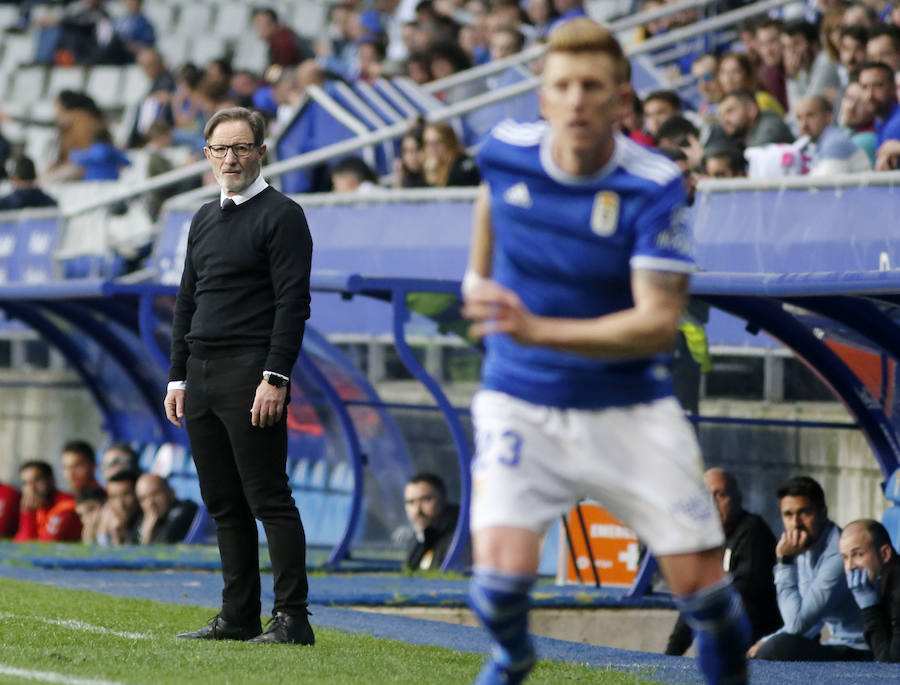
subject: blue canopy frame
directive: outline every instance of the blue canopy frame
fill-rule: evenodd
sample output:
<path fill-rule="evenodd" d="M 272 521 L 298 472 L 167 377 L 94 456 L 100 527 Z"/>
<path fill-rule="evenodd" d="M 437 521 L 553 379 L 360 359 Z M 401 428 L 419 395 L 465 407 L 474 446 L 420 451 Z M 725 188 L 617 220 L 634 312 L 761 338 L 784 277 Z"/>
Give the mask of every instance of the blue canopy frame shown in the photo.
<path fill-rule="evenodd" d="M 877 398 L 847 364 L 826 343 L 830 333 L 819 328 L 825 319 L 845 333 L 850 332 L 885 359 L 900 360 L 900 272 L 861 271 L 796 274 L 698 273 L 692 281 L 691 296 L 744 320 L 749 331 L 769 333 L 807 363 L 829 386 L 847 408 L 867 440 L 886 478 L 900 466 L 900 439 L 897 416 L 885 411 L 884 392 Z M 154 297 L 175 295 L 177 287 L 157 284 L 124 284 L 113 281 L 87 279 L 64 282 L 0 286 L 0 310 L 30 326 L 64 354 L 90 391 L 114 439 L 134 439 L 115 417 L 114 404 L 88 351 L 76 341 L 86 336 L 118 368 L 153 423 L 153 430 L 161 440 L 185 443 L 186 437 L 165 422 L 158 396 L 169 360 L 160 345 L 160 318 L 154 310 Z M 452 316 L 458 316 L 459 281 L 428 279 L 369 277 L 353 274 L 313 272 L 311 286 L 314 291 L 339 293 L 346 298 L 361 296 L 389 302 L 392 308 L 392 331 L 398 355 L 410 373 L 428 390 L 447 423 L 456 451 L 461 487 L 461 514 L 443 570 L 458 568 L 468 537 L 467 513 L 471 495 L 470 461 L 473 448 L 458 414 L 438 383 L 414 356 L 404 331 L 411 314 L 408 297 L 411 293 L 435 293 L 447 296 Z M 342 535 L 329 556 L 328 565 L 335 566 L 345 559 L 358 528 L 362 511 L 365 456 L 346 401 L 308 355 L 301 355 L 297 367 L 317 380 L 325 402 L 334 410 L 353 472 L 352 507 Z M 629 594 L 636 596 L 645 593 L 656 564 L 649 556 L 641 567 Z M 328 344 L 314 331 L 308 332 L 318 344 Z"/>

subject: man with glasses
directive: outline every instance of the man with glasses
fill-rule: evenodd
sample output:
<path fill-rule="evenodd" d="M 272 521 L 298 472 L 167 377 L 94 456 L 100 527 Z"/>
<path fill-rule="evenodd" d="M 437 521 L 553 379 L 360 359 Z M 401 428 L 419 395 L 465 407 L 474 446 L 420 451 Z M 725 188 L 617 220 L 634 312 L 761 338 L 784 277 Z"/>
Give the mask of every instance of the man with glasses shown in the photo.
<path fill-rule="evenodd" d="M 205 627 L 178 637 L 198 639 L 228 639 L 264 643 L 314 644 L 314 635 L 308 621 L 304 530 L 288 485 L 286 470 L 287 432 L 285 412 L 289 399 L 290 372 L 298 356 L 310 307 L 309 283 L 312 243 L 304 213 L 297 204 L 267 184 L 259 171 L 266 151 L 263 116 L 243 108 L 230 108 L 215 113 L 205 125 L 206 155 L 221 190 L 219 198 L 204 205 L 194 216 L 189 234 L 184 268 L 174 314 L 169 388 L 164 402 L 168 419 L 177 426 L 186 426 L 205 504 L 216 524 L 224 581 L 221 612 Z M 256 517 L 265 529 L 274 575 L 274 610 L 267 632 L 262 633 Z"/>

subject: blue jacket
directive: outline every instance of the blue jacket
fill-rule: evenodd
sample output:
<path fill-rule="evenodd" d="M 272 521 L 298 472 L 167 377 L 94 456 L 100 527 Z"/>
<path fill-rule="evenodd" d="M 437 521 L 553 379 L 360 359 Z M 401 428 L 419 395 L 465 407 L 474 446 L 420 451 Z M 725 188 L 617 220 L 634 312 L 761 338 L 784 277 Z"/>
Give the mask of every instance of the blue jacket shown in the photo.
<path fill-rule="evenodd" d="M 845 646 L 860 650 L 869 650 L 863 636 L 862 615 L 847 586 L 842 559 L 839 552 L 840 527 L 827 520 L 821 536 L 812 548 L 797 556 L 793 564 L 776 564 L 775 569 L 775 580 L 778 605 L 785 625 L 774 634 L 783 633 L 798 634 L 810 638 L 817 638 L 824 624 L 828 626 L 831 638 L 824 644 Z"/>

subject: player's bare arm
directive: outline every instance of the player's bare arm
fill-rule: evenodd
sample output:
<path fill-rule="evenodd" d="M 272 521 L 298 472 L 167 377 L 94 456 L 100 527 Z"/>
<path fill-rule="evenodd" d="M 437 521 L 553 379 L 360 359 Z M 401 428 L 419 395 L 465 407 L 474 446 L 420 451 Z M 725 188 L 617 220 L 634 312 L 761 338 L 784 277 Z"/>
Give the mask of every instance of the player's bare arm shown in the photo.
<path fill-rule="evenodd" d="M 689 278 L 688 274 L 643 270 L 634 270 L 631 282 L 634 307 L 593 319 L 578 319 L 538 316 L 530 313 L 515 293 L 491 281 L 479 284 L 466 299 L 465 316 L 475 321 L 469 332 L 479 338 L 495 332 L 508 334 L 521 344 L 546 346 L 591 356 L 629 358 L 642 358 L 669 350 L 673 345 L 681 311 L 687 300 Z"/>
<path fill-rule="evenodd" d="M 483 280 L 490 277 L 493 248 L 493 234 L 490 213 L 490 191 L 487 184 L 481 184 L 473 209 L 472 231 L 467 270 L 461 287 L 465 298 L 473 287 Z"/>

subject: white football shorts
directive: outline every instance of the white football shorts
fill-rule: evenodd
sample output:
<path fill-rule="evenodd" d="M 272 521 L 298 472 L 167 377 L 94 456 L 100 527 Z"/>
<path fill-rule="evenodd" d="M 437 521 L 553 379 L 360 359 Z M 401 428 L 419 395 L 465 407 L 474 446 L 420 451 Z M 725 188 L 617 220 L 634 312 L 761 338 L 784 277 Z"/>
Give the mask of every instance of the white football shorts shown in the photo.
<path fill-rule="evenodd" d="M 644 404 L 596 410 L 564 409 L 532 404 L 499 392 L 480 390 L 473 399 L 472 412 L 476 436 L 476 454 L 472 464 L 472 492 L 470 524 L 473 531 L 492 526 L 513 526 L 544 534 L 552 522 L 584 498 L 593 498 L 642 539 L 656 556 L 701 551 L 720 546 L 724 540 L 719 516 L 702 478 L 703 464 L 697 439 L 678 402 L 671 397 Z"/>

